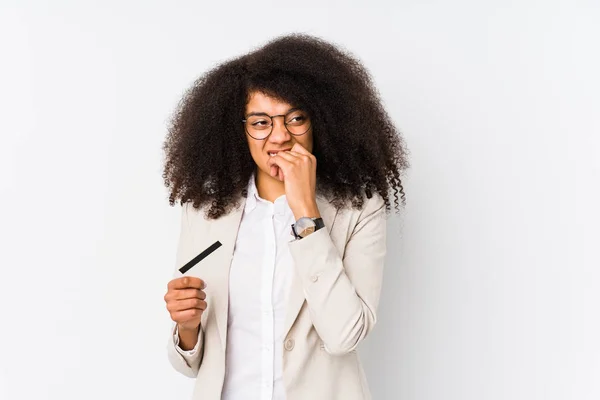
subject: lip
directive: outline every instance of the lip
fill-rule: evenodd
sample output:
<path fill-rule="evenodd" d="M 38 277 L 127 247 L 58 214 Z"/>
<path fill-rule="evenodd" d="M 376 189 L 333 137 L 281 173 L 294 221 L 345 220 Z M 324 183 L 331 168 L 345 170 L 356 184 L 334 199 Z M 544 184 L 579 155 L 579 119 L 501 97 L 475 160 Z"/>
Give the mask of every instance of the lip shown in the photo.
<path fill-rule="evenodd" d="M 267 154 L 271 153 L 275 153 L 276 154 L 281 151 L 289 151 L 292 149 L 290 148 L 286 148 L 288 149 L 274 150 L 269 150 L 268 149 Z"/>

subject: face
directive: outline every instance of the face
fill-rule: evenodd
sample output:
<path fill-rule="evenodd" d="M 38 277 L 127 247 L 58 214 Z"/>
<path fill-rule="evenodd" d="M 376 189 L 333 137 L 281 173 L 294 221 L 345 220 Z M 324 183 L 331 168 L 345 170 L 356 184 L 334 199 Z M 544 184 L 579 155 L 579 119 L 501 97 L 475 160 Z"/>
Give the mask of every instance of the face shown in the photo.
<path fill-rule="evenodd" d="M 284 150 L 290 150 L 297 143 L 304 147 L 306 150 L 312 153 L 313 145 L 313 133 L 311 128 L 303 134 L 298 136 L 290 134 L 284 123 L 284 117 L 275 117 L 273 120 L 272 132 L 266 139 L 258 140 L 246 133 L 249 147 L 252 156 L 259 170 L 258 173 L 263 173 L 269 176 L 269 169 L 267 163 L 270 157 L 269 153 Z M 245 112 L 245 118 L 249 120 L 251 114 L 255 114 L 262 113 L 271 116 L 288 114 L 288 127 L 292 132 L 296 131 L 302 134 L 302 129 L 298 130 L 303 117 L 308 118 L 306 113 L 289 112 L 295 108 L 294 106 L 260 92 L 252 92 L 249 97 Z M 252 117 L 253 128 L 247 125 L 251 129 L 261 129 L 261 125 L 270 124 L 270 119 L 266 116 L 258 116 Z M 261 136 L 254 134 L 255 138 Z"/>

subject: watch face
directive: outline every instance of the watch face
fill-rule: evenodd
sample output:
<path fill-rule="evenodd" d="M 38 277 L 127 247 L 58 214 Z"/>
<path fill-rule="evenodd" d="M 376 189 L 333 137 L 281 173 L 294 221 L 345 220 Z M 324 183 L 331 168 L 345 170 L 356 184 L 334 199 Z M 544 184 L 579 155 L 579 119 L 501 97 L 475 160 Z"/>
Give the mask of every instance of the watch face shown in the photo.
<path fill-rule="evenodd" d="M 311 233 L 315 231 L 316 225 L 316 223 L 310 218 L 306 217 L 302 217 L 297 221 L 295 225 L 295 229 L 297 233 L 300 237 L 304 237 Z"/>
<path fill-rule="evenodd" d="M 311 233 L 313 233 L 315 231 L 315 227 L 313 226 L 314 227 L 309 227 L 305 229 L 298 233 L 300 237 L 305 237 Z"/>

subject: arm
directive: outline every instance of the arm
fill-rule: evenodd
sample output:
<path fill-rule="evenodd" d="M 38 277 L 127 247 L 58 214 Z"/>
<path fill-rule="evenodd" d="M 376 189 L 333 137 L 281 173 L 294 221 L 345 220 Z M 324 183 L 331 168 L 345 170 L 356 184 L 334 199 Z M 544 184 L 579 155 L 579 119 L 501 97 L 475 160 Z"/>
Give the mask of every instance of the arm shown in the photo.
<path fill-rule="evenodd" d="M 310 315 L 316 330 L 323 341 L 326 349 L 331 354 L 342 355 L 354 350 L 373 328 L 376 322 L 376 310 L 379 301 L 386 248 L 386 226 L 384 202 L 380 196 L 375 194 L 371 199 L 367 199 L 348 242 L 342 260 L 326 229 L 321 229 L 305 238 L 289 243 L 290 251 L 295 262 L 296 270 L 302 283 Z"/>
<path fill-rule="evenodd" d="M 203 340 L 203 332 L 200 326 L 195 341 L 195 346 L 190 350 L 183 350 L 180 346 L 179 330 L 176 322 L 173 327 L 172 335 L 169 339 L 168 344 L 168 357 L 171 364 L 176 370 L 184 375 L 192 378 L 196 377 L 202 360 Z"/>
<path fill-rule="evenodd" d="M 203 350 L 203 329 L 198 325 L 198 330 L 194 332 L 188 329 L 180 332 L 178 328 L 178 324 L 174 322 L 168 339 L 167 348 L 168 358 L 172 366 L 179 372 L 188 377 L 196 377 L 202 360 Z M 187 215 L 189 203 L 185 203 L 182 208 L 180 231 L 176 259 L 176 266 L 174 274 L 174 278 L 182 276 L 177 269 L 182 265 L 188 260 L 184 260 L 184 249 L 188 248 L 191 244 L 191 233 Z"/>

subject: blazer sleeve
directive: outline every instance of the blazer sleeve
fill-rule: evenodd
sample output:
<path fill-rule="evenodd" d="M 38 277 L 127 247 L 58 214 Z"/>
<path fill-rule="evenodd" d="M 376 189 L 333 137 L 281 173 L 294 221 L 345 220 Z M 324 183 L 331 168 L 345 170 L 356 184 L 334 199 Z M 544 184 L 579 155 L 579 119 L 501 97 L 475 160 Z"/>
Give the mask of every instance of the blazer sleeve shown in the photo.
<path fill-rule="evenodd" d="M 167 347 L 167 354 L 170 362 L 174 369 L 186 376 L 194 378 L 196 377 L 202 361 L 203 351 L 203 330 L 200 326 L 198 342 L 193 351 L 186 352 L 178 348 L 178 342 L 174 336 L 177 332 L 175 323 L 173 323 L 169 336 Z M 180 233 L 177 246 L 176 263 L 173 278 L 182 276 L 178 269 L 189 260 L 185 260 L 185 249 L 190 249 L 192 238 L 188 215 L 188 207 L 190 203 L 185 203 L 182 208 L 181 217 Z"/>
<path fill-rule="evenodd" d="M 305 238 L 289 242 L 289 248 L 295 263 L 296 271 L 301 280 L 309 312 L 314 326 L 325 346 L 325 350 L 334 355 L 342 355 L 354 350 L 373 328 L 376 322 L 376 311 L 380 296 L 386 246 L 386 230 L 385 205 L 381 196 L 374 194 L 371 198 L 366 200 L 355 224 L 342 256 L 332 241 L 327 229 L 321 229 Z"/>

